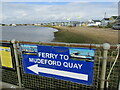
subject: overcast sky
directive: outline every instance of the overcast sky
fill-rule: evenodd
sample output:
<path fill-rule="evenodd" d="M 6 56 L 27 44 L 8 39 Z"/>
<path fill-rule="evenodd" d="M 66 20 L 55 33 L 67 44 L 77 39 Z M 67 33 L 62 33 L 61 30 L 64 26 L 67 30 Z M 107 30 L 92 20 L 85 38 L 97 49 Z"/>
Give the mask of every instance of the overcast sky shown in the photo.
<path fill-rule="evenodd" d="M 36 2 L 3 2 L 2 5 L 2 17 L 0 17 L 1 20 L 2 18 L 2 23 L 35 23 L 48 22 L 65 21 L 84 21 L 94 19 L 101 19 L 105 16 L 104 15 L 106 11 L 106 17 L 109 17 L 113 15 L 118 15 L 118 3 L 116 2 Z"/>

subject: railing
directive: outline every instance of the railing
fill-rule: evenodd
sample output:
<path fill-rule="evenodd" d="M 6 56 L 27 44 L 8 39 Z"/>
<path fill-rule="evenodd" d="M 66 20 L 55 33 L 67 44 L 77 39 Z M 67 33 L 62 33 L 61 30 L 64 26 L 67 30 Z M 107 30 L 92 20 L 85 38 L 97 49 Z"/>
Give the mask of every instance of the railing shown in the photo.
<path fill-rule="evenodd" d="M 4 69 L 2 69 L 2 81 L 8 83 L 12 84 L 17 85 L 21 88 L 27 88 L 35 90 L 41 90 L 39 89 L 48 90 L 46 89 L 53 90 L 61 89 L 72 90 L 94 90 L 103 89 L 101 90 L 108 88 L 108 90 L 115 89 L 113 90 L 117 90 L 118 89 L 119 81 L 120 73 L 119 75 L 120 67 L 120 61 L 118 56 L 119 52 L 119 47 L 120 45 L 99 44 L 82 44 L 64 43 L 53 43 L 55 42 L 50 43 L 36 42 L 18 41 L 12 40 L 13 41 L 5 40 L 1 40 L 0 42 L 3 43 L 12 43 L 13 45 L 15 55 L 16 63 L 16 69 L 15 71 Z M 22 59 L 20 49 L 20 44 L 27 44 L 42 45 L 57 46 L 72 47 L 89 48 L 95 48 L 96 50 L 94 66 L 94 75 L 93 84 L 90 86 L 80 84 L 68 81 L 60 80 L 57 79 L 40 76 L 33 75 L 24 73 L 23 68 Z"/>

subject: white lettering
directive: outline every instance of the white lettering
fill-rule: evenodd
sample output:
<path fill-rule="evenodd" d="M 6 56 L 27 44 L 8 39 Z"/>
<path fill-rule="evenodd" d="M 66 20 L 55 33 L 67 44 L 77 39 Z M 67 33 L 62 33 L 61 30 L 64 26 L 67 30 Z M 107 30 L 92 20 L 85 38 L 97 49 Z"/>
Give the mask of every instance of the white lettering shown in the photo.
<path fill-rule="evenodd" d="M 39 51 L 38 56 L 41 57 L 41 52 L 40 53 Z"/>
<path fill-rule="evenodd" d="M 75 68 L 79 69 L 77 64 L 75 62 L 74 67 Z"/>
<path fill-rule="evenodd" d="M 49 53 L 46 53 L 46 57 L 49 58 L 51 58 Z"/>
<path fill-rule="evenodd" d="M 52 65 L 52 61 L 50 59 L 48 62 L 49 65 Z"/>
<path fill-rule="evenodd" d="M 55 58 L 56 60 L 58 56 L 58 54 L 54 54 Z"/>
<path fill-rule="evenodd" d="M 63 58 L 63 54 L 60 54 L 61 61 Z"/>
<path fill-rule="evenodd" d="M 42 53 L 42 57 L 45 58 L 45 53 Z"/>
<path fill-rule="evenodd" d="M 56 61 L 51 62 L 54 64 L 52 65 L 56 65 Z"/>
<path fill-rule="evenodd" d="M 59 61 L 57 61 L 57 66 L 61 66 L 61 62 Z"/>
<path fill-rule="evenodd" d="M 58 54 L 49 53 L 39 52 L 38 55 L 38 57 L 46 58 L 51 59 L 57 59 L 58 55 Z"/>
<path fill-rule="evenodd" d="M 68 63 L 66 62 L 64 62 L 63 65 L 64 67 L 68 67 Z"/>
<path fill-rule="evenodd" d="M 64 55 L 64 60 L 68 60 L 69 58 L 69 56 L 68 55 Z"/>
<path fill-rule="evenodd" d="M 46 64 L 56 66 L 61 66 L 62 64 L 63 67 L 77 69 L 82 69 L 83 64 L 79 64 L 75 63 L 65 62 L 61 63 L 61 61 L 49 60 L 45 59 L 33 58 L 29 58 L 29 62 L 31 62 L 41 64 Z"/>
<path fill-rule="evenodd" d="M 83 64 L 78 64 L 80 70 L 82 68 Z"/>
<path fill-rule="evenodd" d="M 71 68 L 80 69 L 82 68 L 83 64 L 72 63 L 68 62 L 63 62 L 63 66 L 67 68 Z"/>
<path fill-rule="evenodd" d="M 29 58 L 29 62 L 34 62 L 34 59 L 33 58 Z"/>

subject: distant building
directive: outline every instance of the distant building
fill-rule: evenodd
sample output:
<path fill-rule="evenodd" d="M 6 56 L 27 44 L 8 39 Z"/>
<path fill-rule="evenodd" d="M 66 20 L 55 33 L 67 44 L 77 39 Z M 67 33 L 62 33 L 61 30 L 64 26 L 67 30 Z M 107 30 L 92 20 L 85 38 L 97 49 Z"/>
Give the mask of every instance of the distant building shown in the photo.
<path fill-rule="evenodd" d="M 70 23 L 70 26 L 76 27 L 77 26 L 81 26 L 81 23 L 78 21 L 70 21 L 69 25 Z"/>
<path fill-rule="evenodd" d="M 101 26 L 107 26 L 110 21 L 110 18 L 103 18 L 101 21 Z"/>
<path fill-rule="evenodd" d="M 80 26 L 80 22 L 76 21 L 71 21 L 69 22 L 51 22 L 50 25 L 55 26 Z"/>
<path fill-rule="evenodd" d="M 55 26 L 55 22 L 51 22 L 50 25 Z"/>
<path fill-rule="evenodd" d="M 89 21 L 87 26 L 97 26 L 101 25 L 101 21 L 99 20 L 91 20 Z"/>
<path fill-rule="evenodd" d="M 16 26 L 16 24 L 11 24 L 11 26 Z"/>
<path fill-rule="evenodd" d="M 116 23 L 120 23 L 120 16 L 118 16 L 116 22 Z"/>
<path fill-rule="evenodd" d="M 120 24 L 120 16 L 118 16 L 116 20 L 115 24 Z"/>
<path fill-rule="evenodd" d="M 115 23 L 117 20 L 118 16 L 112 16 L 108 19 L 111 20 L 109 22 L 111 23 Z"/>
<path fill-rule="evenodd" d="M 41 23 L 41 25 L 48 25 L 48 23 Z"/>
<path fill-rule="evenodd" d="M 37 23 L 33 25 L 37 26 L 42 25 Z"/>
<path fill-rule="evenodd" d="M 81 22 L 80 26 L 87 26 L 89 23 L 90 22 Z"/>

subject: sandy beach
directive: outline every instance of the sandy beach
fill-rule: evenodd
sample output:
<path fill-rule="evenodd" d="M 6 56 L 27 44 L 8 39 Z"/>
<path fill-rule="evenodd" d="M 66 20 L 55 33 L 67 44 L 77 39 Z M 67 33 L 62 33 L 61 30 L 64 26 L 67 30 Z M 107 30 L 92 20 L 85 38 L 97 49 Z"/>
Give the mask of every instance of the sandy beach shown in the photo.
<path fill-rule="evenodd" d="M 104 43 L 117 44 L 118 42 L 118 30 L 114 30 L 110 28 L 106 28 L 90 27 L 73 27 L 57 26 L 52 27 L 55 28 L 59 30 L 58 32 L 55 32 L 55 39 L 52 41 L 59 42 L 74 43 L 92 43 L 97 44 Z"/>

